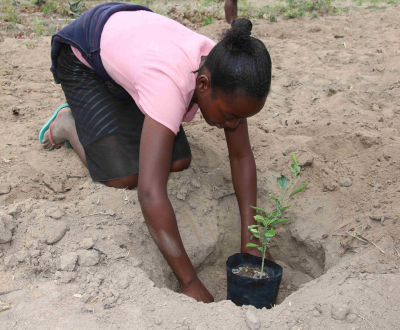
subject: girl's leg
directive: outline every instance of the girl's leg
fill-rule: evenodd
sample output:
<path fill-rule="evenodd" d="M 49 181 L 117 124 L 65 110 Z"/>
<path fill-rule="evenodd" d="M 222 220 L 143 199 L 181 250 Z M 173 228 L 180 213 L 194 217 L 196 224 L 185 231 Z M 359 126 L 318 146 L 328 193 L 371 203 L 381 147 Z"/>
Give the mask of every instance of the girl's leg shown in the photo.
<path fill-rule="evenodd" d="M 137 187 L 138 181 L 138 174 L 133 174 L 135 175 L 128 176 L 124 178 L 114 180 L 110 180 L 106 182 L 107 186 L 117 188 L 128 189 L 132 189 L 136 187 Z M 176 161 L 171 164 L 171 172 L 177 172 L 182 171 L 186 169 L 190 166 L 191 160 L 191 158 L 188 158 Z"/>
<path fill-rule="evenodd" d="M 237 0 L 226 0 L 225 3 L 225 15 L 227 23 L 231 24 L 232 21 L 237 19 Z"/>
<path fill-rule="evenodd" d="M 83 163 L 87 167 L 86 159 L 84 149 L 78 138 L 74 119 L 71 112 L 70 108 L 67 107 L 60 110 L 52 125 L 52 137 L 55 143 L 58 144 L 69 141 L 72 146 L 74 151 L 76 152 Z M 131 189 L 137 187 L 138 179 L 138 174 L 134 174 L 126 177 L 114 180 L 110 180 L 106 182 L 107 186 L 116 188 Z M 187 159 L 177 160 L 171 164 L 171 172 L 177 172 L 185 170 L 190 166 L 191 158 L 185 158 Z M 49 135 L 49 131 L 47 131 L 44 136 L 43 141 L 43 148 L 50 151 L 54 149 L 50 142 L 48 135 Z"/>

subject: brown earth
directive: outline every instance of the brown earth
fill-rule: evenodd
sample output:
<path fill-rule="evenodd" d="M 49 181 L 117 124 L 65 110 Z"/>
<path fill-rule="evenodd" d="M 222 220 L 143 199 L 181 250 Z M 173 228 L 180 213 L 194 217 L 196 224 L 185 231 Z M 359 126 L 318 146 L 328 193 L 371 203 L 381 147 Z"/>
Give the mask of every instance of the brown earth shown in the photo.
<path fill-rule="evenodd" d="M 273 60 L 273 80 L 272 91 L 262 112 L 249 120 L 251 140 L 258 168 L 259 206 L 270 208 L 268 194 L 277 188 L 275 179 L 282 170 L 286 174 L 292 150 L 296 153 L 303 167 L 302 181 L 310 183 L 306 191 L 296 197 L 288 214 L 294 220 L 278 229 L 270 251 L 284 268 L 284 277 L 277 306 L 271 310 L 237 307 L 225 300 L 226 292 L 224 261 L 230 255 L 239 251 L 239 216 L 235 196 L 220 197 L 233 191 L 226 145 L 222 131 L 207 125 L 199 114 L 185 127 L 193 152 L 192 167 L 185 172 L 171 174 L 168 187 L 185 246 L 201 278 L 216 298 L 216 303 L 205 305 L 176 292 L 177 282 L 149 235 L 134 191 L 117 190 L 92 182 L 86 170 L 72 150 L 64 148 L 51 152 L 43 151 L 38 142 L 38 132 L 57 106 L 65 102 L 60 86 L 54 84 L 49 69 L 50 37 L 12 38 L 5 36 L 0 44 L 0 125 L 2 142 L 0 146 L 0 329 L 354 329 L 398 329 L 400 322 L 400 232 L 398 223 L 400 187 L 400 119 L 400 38 L 399 7 L 395 5 L 382 9 L 353 8 L 339 16 L 326 16 L 311 20 L 307 18 L 271 23 L 266 20 L 254 20 L 253 35 L 265 42 Z M 222 20 L 200 29 L 198 31 L 214 39 L 228 26 Z"/>

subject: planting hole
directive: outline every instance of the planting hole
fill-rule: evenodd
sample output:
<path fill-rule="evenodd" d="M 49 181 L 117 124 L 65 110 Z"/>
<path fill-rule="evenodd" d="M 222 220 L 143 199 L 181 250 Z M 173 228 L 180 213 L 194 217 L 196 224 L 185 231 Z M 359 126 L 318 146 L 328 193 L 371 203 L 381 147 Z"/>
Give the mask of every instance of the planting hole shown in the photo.
<path fill-rule="evenodd" d="M 304 284 L 322 275 L 324 271 L 324 251 L 306 243 L 297 240 L 292 234 L 288 226 L 279 231 L 276 240 L 277 244 L 272 243 L 270 251 L 278 264 L 283 267 L 283 274 L 276 304 L 280 304 L 288 296 L 299 289 Z M 197 269 L 200 278 L 213 295 L 216 302 L 221 301 L 226 299 L 227 291 L 226 259 L 231 255 L 238 250 L 239 242 L 238 238 L 220 245 L 223 248 L 215 253 L 219 255 L 213 264 L 207 264 L 202 266 Z"/>

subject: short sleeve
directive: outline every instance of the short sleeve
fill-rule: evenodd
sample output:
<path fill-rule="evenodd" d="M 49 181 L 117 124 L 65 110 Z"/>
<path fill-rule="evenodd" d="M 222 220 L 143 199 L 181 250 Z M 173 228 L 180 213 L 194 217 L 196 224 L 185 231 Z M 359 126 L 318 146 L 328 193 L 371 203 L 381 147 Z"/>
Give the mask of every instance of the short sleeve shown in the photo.
<path fill-rule="evenodd" d="M 170 129 L 176 135 L 178 131 L 186 112 L 186 102 L 179 88 L 173 80 L 167 74 L 160 70 L 155 68 L 144 68 L 137 76 L 135 86 L 139 97 L 138 104 L 139 108 L 153 119 Z"/>

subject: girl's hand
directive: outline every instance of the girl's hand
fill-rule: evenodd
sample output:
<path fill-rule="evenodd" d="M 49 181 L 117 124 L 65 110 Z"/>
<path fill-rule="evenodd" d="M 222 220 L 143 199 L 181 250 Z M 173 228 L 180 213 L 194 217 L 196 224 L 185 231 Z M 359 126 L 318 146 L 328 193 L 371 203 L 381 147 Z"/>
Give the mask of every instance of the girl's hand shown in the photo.
<path fill-rule="evenodd" d="M 181 291 L 186 295 L 193 298 L 199 302 L 209 303 L 214 302 L 214 298 L 213 297 L 205 287 L 201 281 L 196 277 L 196 279 L 192 282 L 190 284 L 186 285 L 181 284 Z"/>

